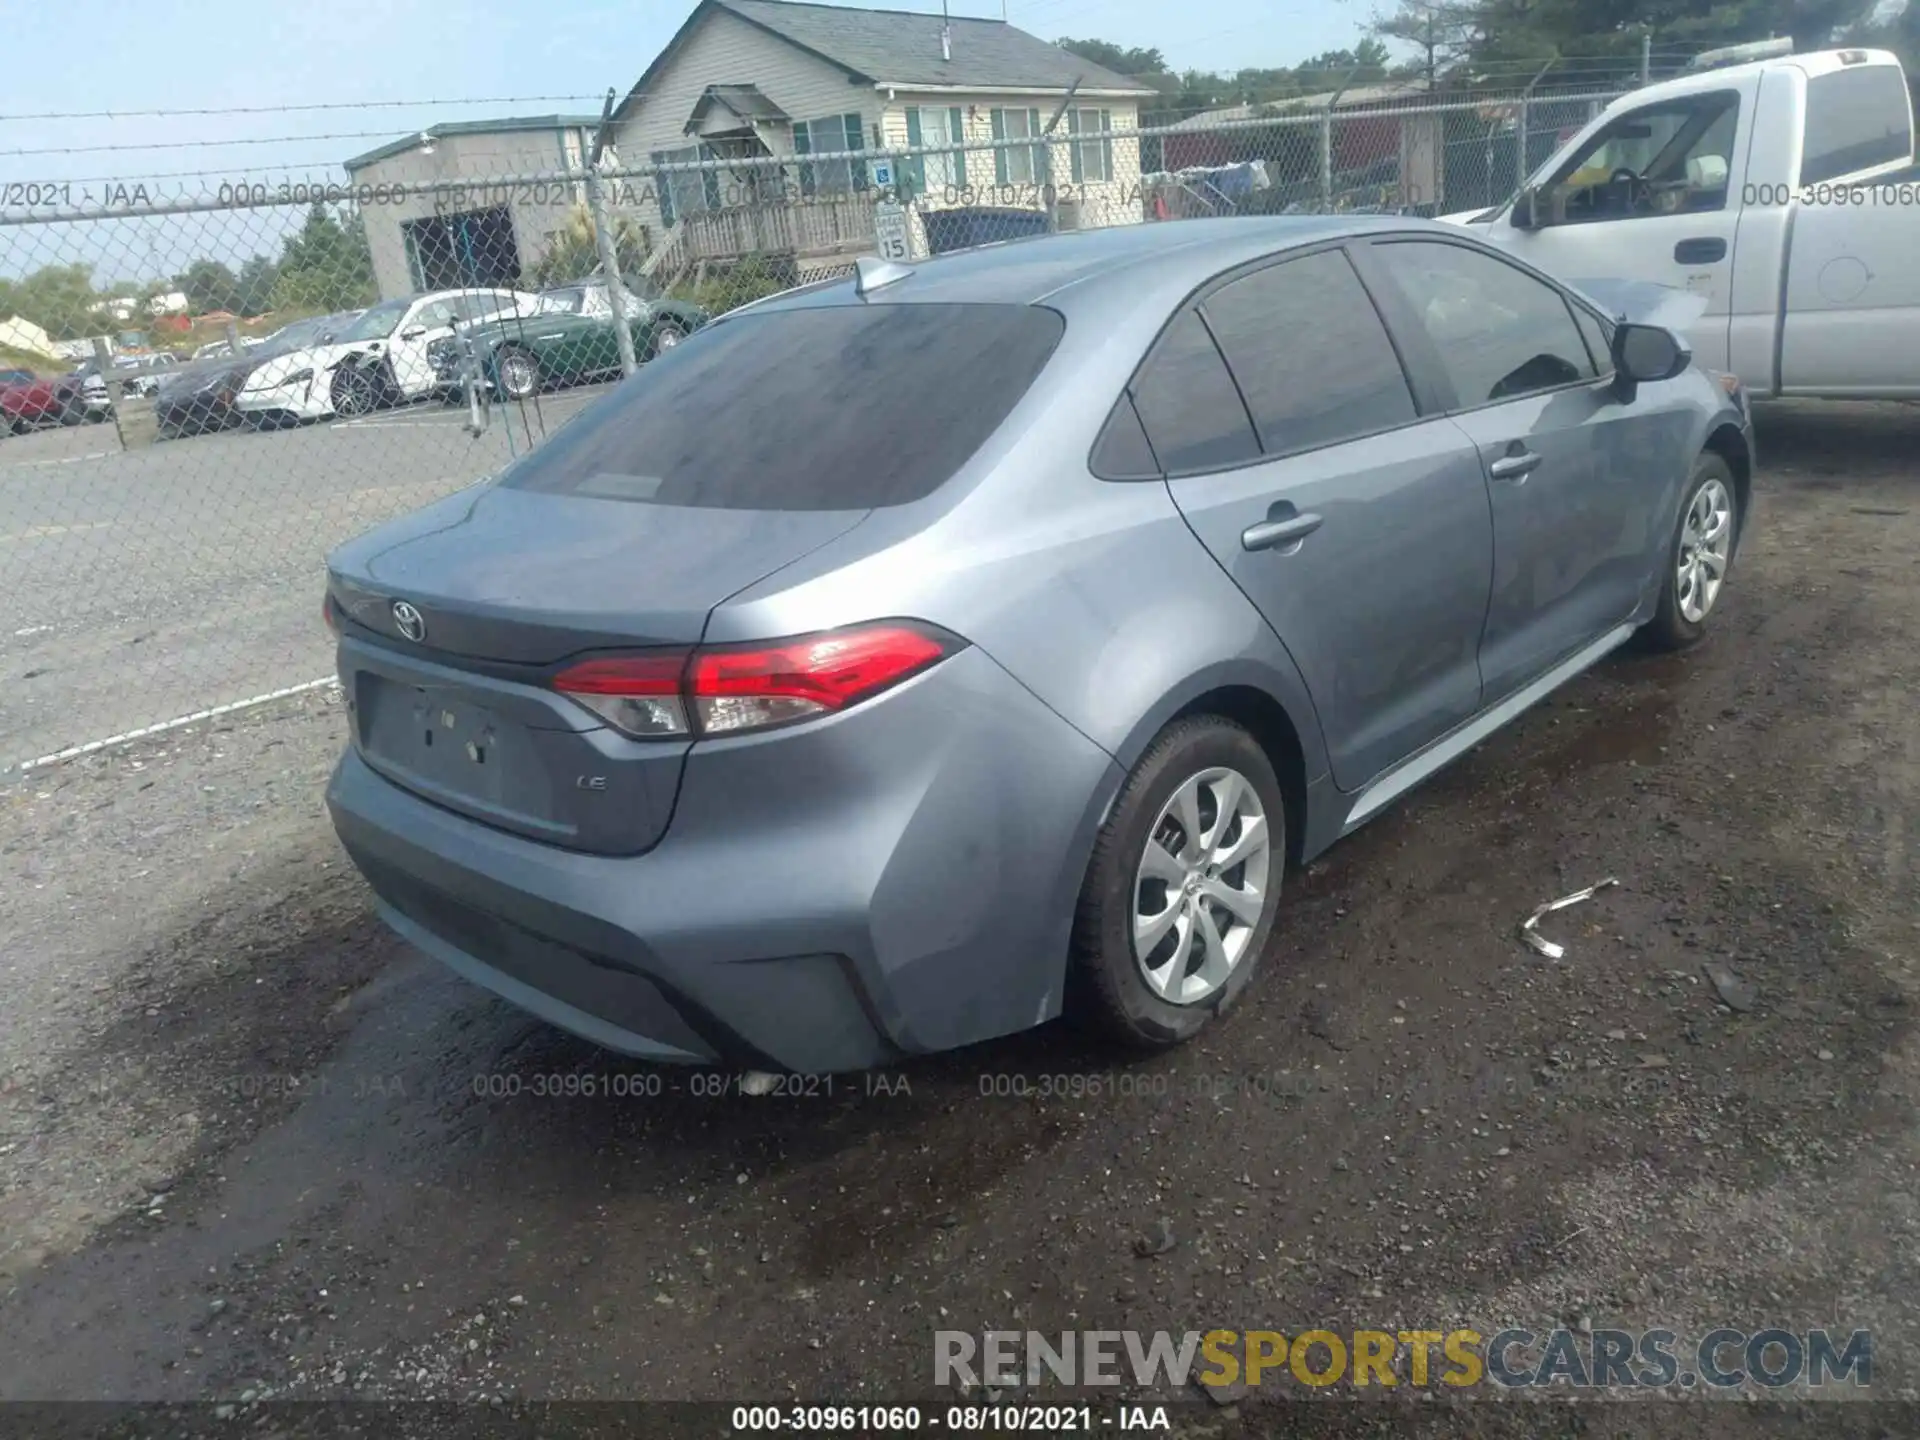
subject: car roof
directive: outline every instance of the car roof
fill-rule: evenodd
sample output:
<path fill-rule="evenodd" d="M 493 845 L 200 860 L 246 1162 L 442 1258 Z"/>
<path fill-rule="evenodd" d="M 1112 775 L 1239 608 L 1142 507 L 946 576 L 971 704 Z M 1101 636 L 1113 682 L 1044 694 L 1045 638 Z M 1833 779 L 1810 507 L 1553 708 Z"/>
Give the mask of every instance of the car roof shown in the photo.
<path fill-rule="evenodd" d="M 1388 232 L 1427 232 L 1457 239 L 1467 233 L 1458 226 L 1404 216 L 1321 215 L 1229 217 L 1123 225 L 998 242 L 906 264 L 910 277 L 870 292 L 865 303 L 960 303 L 1047 304 L 1068 310 L 1096 304 L 1127 288 L 1191 290 L 1215 275 L 1245 263 L 1323 241 Z M 759 314 L 778 309 L 861 303 L 853 278 L 795 289 L 742 308 Z"/>

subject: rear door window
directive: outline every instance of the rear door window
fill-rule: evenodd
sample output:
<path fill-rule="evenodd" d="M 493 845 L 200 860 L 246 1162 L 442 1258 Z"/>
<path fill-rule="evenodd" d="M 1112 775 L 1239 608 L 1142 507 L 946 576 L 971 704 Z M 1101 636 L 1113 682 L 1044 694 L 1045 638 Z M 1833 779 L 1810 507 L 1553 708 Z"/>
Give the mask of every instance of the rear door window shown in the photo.
<path fill-rule="evenodd" d="M 977 451 L 1029 389 L 1058 345 L 1065 323 L 1056 311 L 1028 305 L 898 303 L 807 308 L 742 315 L 710 325 L 646 364 L 634 377 L 566 425 L 501 480 L 511 488 L 694 507 L 769 510 L 850 510 L 905 504 L 933 493 Z"/>
<path fill-rule="evenodd" d="M 1910 100 L 1901 69 L 1890 64 L 1843 68 L 1807 81 L 1805 132 L 1800 180 L 1803 185 L 1819 183 L 1911 157 L 1912 131 Z"/>
<path fill-rule="evenodd" d="M 1343 251 L 1329 250 L 1269 266 L 1228 284 L 1204 300 L 1202 311 L 1254 418 L 1262 448 L 1270 456 L 1290 454 L 1387 430 L 1417 419 L 1413 398 L 1398 358 L 1371 301 Z"/>
<path fill-rule="evenodd" d="M 1249 415 L 1212 335 L 1196 310 L 1186 309 L 1168 328 L 1131 390 L 1135 410 L 1160 465 L 1169 476 L 1250 462 L 1260 457 L 1259 445 Z"/>

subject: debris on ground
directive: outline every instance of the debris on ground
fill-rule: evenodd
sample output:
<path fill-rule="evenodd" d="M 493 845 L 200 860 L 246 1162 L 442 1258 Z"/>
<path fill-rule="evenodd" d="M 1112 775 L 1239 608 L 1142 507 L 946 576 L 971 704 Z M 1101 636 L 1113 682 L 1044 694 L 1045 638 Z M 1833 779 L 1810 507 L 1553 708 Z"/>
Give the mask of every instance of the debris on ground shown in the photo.
<path fill-rule="evenodd" d="M 1735 1012 L 1747 1013 L 1753 1010 L 1758 998 L 1757 988 L 1741 979 L 1722 962 L 1710 961 L 1703 964 L 1702 969 L 1722 1002 Z"/>
<path fill-rule="evenodd" d="M 1176 1244 L 1170 1221 L 1162 1218 L 1147 1233 L 1136 1237 L 1133 1243 L 1134 1252 L 1143 1257 L 1157 1256 L 1171 1251 Z"/>
<path fill-rule="evenodd" d="M 1610 877 L 1593 885 L 1541 905 L 1521 924 L 1520 931 L 1522 939 L 1538 952 L 1550 959 L 1561 959 L 1565 953 L 1564 947 L 1539 935 L 1536 928 L 1540 920 L 1548 914 L 1587 900 L 1599 891 L 1617 885 L 1617 878 Z"/>

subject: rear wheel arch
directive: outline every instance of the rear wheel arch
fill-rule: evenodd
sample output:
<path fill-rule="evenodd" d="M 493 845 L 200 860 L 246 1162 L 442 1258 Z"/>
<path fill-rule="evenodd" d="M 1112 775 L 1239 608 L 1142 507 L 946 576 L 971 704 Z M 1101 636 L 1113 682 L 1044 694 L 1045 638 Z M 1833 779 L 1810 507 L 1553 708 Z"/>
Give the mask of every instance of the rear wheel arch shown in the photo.
<path fill-rule="evenodd" d="M 1287 805 L 1287 859 L 1292 862 L 1299 860 L 1305 835 L 1309 832 L 1308 796 L 1313 780 L 1326 771 L 1325 757 L 1318 720 L 1302 681 L 1290 692 L 1282 682 L 1292 677 L 1271 675 L 1264 666 L 1244 664 L 1213 667 L 1173 690 L 1141 720 L 1112 754 L 1120 774 L 1131 774 L 1158 737 L 1176 721 L 1210 714 L 1242 726 L 1262 746 L 1279 778 Z M 1118 791 L 1106 798 L 1095 828 L 1105 825 Z"/>
<path fill-rule="evenodd" d="M 1297 864 L 1302 854 L 1307 800 L 1307 769 L 1298 729 L 1285 707 L 1268 692 L 1244 683 L 1219 687 L 1199 695 L 1174 714 L 1167 724 L 1194 717 L 1215 716 L 1235 723 L 1248 732 L 1265 752 L 1279 781 L 1285 802 L 1286 836 L 1286 861 Z"/>

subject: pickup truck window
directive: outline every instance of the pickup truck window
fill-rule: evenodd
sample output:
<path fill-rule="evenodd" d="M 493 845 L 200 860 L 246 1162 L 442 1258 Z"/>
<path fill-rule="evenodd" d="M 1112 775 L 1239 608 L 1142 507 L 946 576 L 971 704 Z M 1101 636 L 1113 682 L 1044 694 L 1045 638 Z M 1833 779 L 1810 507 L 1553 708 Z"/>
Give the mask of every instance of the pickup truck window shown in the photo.
<path fill-rule="evenodd" d="M 1911 110 L 1903 73 L 1896 65 L 1872 65 L 1846 68 L 1809 79 L 1807 86 L 1805 128 L 1800 184 L 1816 184 L 1912 157 Z"/>
<path fill-rule="evenodd" d="M 1544 224 L 1556 225 L 1724 210 L 1739 112 L 1738 92 L 1727 91 L 1687 97 L 1625 113 L 1594 134 L 1540 192 L 1538 212 Z"/>

